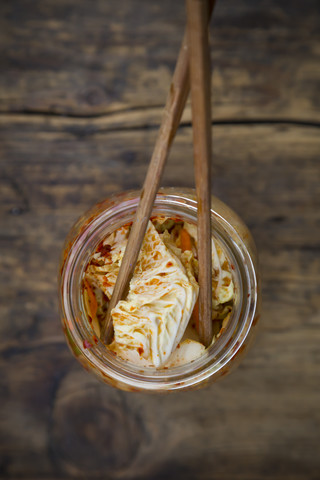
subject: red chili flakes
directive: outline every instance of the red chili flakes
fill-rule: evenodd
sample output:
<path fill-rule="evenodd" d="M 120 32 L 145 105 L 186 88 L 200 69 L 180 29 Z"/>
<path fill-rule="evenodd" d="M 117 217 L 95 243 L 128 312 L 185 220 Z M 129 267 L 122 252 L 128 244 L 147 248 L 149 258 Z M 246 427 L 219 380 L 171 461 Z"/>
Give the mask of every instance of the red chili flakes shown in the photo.
<path fill-rule="evenodd" d="M 248 299 L 250 297 L 250 293 L 248 293 L 247 296 Z"/>
<path fill-rule="evenodd" d="M 184 221 L 179 217 L 168 217 L 176 223 L 180 223 L 178 222 Z"/>
<path fill-rule="evenodd" d="M 113 248 L 109 245 L 104 245 L 101 241 L 97 248 L 96 252 L 97 252 L 101 254 L 101 256 L 109 256 L 112 249 Z"/>
<path fill-rule="evenodd" d="M 86 339 L 83 340 L 83 345 L 84 349 L 88 349 L 92 348 L 93 345 Z"/>
<path fill-rule="evenodd" d="M 105 287 L 109 287 L 113 285 L 108 281 L 108 279 L 104 277 L 102 278 L 102 282 Z"/>
<path fill-rule="evenodd" d="M 130 387 L 129 391 L 134 392 L 139 392 L 139 389 L 135 387 Z"/>
<path fill-rule="evenodd" d="M 177 348 L 180 348 L 180 344 L 179 345 L 178 343 Z"/>
<path fill-rule="evenodd" d="M 173 264 L 170 260 L 166 265 L 167 268 L 168 266 L 168 268 L 173 266 Z"/>
<path fill-rule="evenodd" d="M 235 267 L 232 263 L 231 266 L 232 270 L 235 270 Z"/>
<path fill-rule="evenodd" d="M 100 252 L 103 247 L 104 247 L 103 242 L 104 241 L 101 241 L 98 246 L 96 250 L 97 253 Z"/>
<path fill-rule="evenodd" d="M 95 344 L 98 344 L 98 338 L 95 336 L 93 336 L 93 341 L 94 339 Z"/>
<path fill-rule="evenodd" d="M 126 229 L 127 227 L 131 227 L 133 223 L 131 220 L 130 222 L 128 222 L 121 227 L 122 229 Z"/>
<path fill-rule="evenodd" d="M 96 206 L 99 209 L 105 209 L 105 204 L 106 206 L 108 202 L 106 201 L 108 200 L 102 200 L 102 201 L 97 203 Z M 110 206 L 112 206 L 114 203 L 115 202 L 110 202 Z"/>
<path fill-rule="evenodd" d="M 144 351 L 143 347 L 139 347 L 138 350 L 139 355 L 142 356 L 144 352 Z"/>

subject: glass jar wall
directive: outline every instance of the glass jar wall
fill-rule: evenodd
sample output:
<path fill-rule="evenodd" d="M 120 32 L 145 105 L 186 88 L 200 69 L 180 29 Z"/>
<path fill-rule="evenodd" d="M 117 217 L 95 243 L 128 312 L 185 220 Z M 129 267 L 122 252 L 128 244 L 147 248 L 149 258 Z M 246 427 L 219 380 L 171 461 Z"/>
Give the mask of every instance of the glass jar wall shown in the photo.
<path fill-rule="evenodd" d="M 253 337 L 259 316 L 259 291 L 257 273 L 257 259 L 255 247 L 250 233 L 240 218 L 228 207 L 216 197 L 212 197 L 212 234 L 225 251 L 232 264 L 235 289 L 235 298 L 233 312 L 226 328 L 219 338 L 209 347 L 201 357 L 189 363 L 180 366 L 165 368 L 139 367 L 118 357 L 111 351 L 96 337 L 85 312 L 82 296 L 82 279 L 90 257 L 101 241 L 116 229 L 132 221 L 139 201 L 139 192 L 125 192 L 111 197 L 96 205 L 82 216 L 71 230 L 66 240 L 62 256 L 59 280 L 60 304 L 62 323 L 70 348 L 81 364 L 105 382 L 121 389 L 135 391 L 163 392 L 196 388 L 216 380 L 230 371 L 239 361 Z M 197 204 L 194 190 L 184 190 L 173 188 L 165 188 L 158 193 L 154 204 L 152 216 L 162 215 L 177 218 L 194 224 L 197 220 Z"/>

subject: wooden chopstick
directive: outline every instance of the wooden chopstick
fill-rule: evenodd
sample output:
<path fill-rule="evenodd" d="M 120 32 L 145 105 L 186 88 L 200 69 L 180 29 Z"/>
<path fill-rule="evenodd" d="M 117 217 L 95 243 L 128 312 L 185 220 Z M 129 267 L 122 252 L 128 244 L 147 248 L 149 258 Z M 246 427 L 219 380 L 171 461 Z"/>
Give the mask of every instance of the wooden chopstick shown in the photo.
<path fill-rule="evenodd" d="M 149 219 L 150 218 L 155 197 L 159 187 L 161 177 L 171 145 L 180 122 L 183 110 L 190 90 L 189 67 L 189 56 L 188 49 L 187 32 L 185 32 L 169 91 L 160 128 L 143 187 L 140 196 L 139 202 L 117 278 L 106 316 L 102 325 L 100 338 L 107 344 L 112 340 L 113 328 L 111 318 L 111 312 L 118 302 L 126 296 L 139 254 Z M 210 0 L 208 8 L 208 18 L 209 20 L 216 0 Z"/>
<path fill-rule="evenodd" d="M 199 289 L 199 334 L 200 340 L 205 346 L 209 346 L 212 340 L 212 268 L 211 245 L 211 198 L 210 187 L 211 177 L 210 173 L 211 157 L 211 118 L 210 57 L 208 34 L 208 13 L 207 0 L 186 0 L 187 12 L 187 27 L 190 62 L 191 96 L 194 154 L 195 177 L 198 207 L 198 233 Z"/>

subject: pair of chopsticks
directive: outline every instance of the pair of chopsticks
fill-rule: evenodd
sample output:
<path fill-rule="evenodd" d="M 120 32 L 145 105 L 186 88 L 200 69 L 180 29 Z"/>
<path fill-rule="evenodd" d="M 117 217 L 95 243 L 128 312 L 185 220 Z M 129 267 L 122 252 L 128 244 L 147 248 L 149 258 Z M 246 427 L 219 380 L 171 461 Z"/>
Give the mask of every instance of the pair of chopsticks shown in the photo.
<path fill-rule="evenodd" d="M 187 14 L 187 25 L 166 103 L 160 128 L 153 153 L 141 193 L 139 202 L 117 278 L 104 323 L 101 330 L 101 340 L 108 344 L 112 340 L 113 330 L 111 312 L 116 305 L 118 301 L 126 297 L 144 237 L 161 177 L 169 151 L 180 121 L 191 86 L 192 117 L 193 129 L 194 159 L 198 212 L 199 307 L 199 333 L 200 341 L 207 347 L 212 341 L 212 323 L 211 318 L 212 296 L 211 269 L 211 222 L 210 209 L 211 205 L 210 182 L 211 144 L 211 112 L 210 89 L 210 61 L 208 35 L 208 26 L 215 0 L 186 0 Z"/>

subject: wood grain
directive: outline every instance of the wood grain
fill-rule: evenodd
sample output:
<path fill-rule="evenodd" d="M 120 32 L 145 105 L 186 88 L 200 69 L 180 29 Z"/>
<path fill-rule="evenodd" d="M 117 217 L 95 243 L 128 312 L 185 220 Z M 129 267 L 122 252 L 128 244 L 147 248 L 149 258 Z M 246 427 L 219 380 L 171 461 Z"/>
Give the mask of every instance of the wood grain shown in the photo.
<path fill-rule="evenodd" d="M 4 112 L 47 112 L 88 115 L 103 114 L 152 106 L 162 111 L 185 25 L 184 1 L 162 0 L 161 4 L 145 0 L 115 1 L 95 0 L 94 8 L 87 0 L 45 0 L 27 7 L 24 0 L 0 3 L 0 32 L 1 64 L 6 73 L 0 77 L 0 110 Z M 217 1 L 211 30 L 212 34 L 211 52 L 213 68 L 212 83 L 212 107 L 213 119 L 240 119 L 247 118 L 312 120 L 319 122 L 319 102 L 318 95 L 320 75 L 318 43 L 320 30 L 317 0 L 307 0 L 303 9 L 300 0 L 257 2 Z M 184 117 L 190 122 L 191 112 L 188 108 Z"/>
<path fill-rule="evenodd" d="M 26 118 L 25 124 L 7 124 L 3 128 L 1 159 L 12 158 L 14 163 L 1 165 L 6 176 L 1 176 L 1 270 L 6 273 L 1 282 L 1 397 L 0 438 L 3 478 L 22 476 L 50 478 L 91 477 L 104 478 L 107 463 L 110 479 L 121 475 L 125 478 L 212 478 L 212 471 L 216 478 L 315 478 L 320 465 L 314 451 L 319 442 L 319 392 L 315 387 L 319 382 L 319 255 L 320 234 L 316 226 L 320 222 L 318 169 L 319 133 L 317 128 L 274 126 L 214 127 L 215 170 L 213 180 L 214 191 L 238 211 L 251 227 L 259 249 L 263 292 L 263 313 L 260 333 L 253 348 L 236 372 L 222 382 L 202 391 L 159 398 L 118 392 L 98 383 L 77 364 L 68 351 L 60 328 L 56 297 L 56 271 L 60 247 L 70 225 L 85 208 L 117 189 L 137 187 L 144 176 L 148 161 L 147 151 L 152 149 L 156 132 L 135 131 L 98 133 L 81 140 L 62 129 L 31 127 Z M 192 131 L 187 126 L 178 135 L 164 183 L 192 186 Z M 109 152 L 109 162 L 102 157 L 104 150 Z M 86 448 L 90 455 L 80 455 Z M 118 444 L 124 448 L 120 456 Z M 115 430 L 113 417 L 119 427 Z"/>
<path fill-rule="evenodd" d="M 213 90 L 218 94 L 213 100 L 213 120 L 226 119 L 227 123 L 213 126 L 212 191 L 239 213 L 252 230 L 259 251 L 263 301 L 260 332 L 251 351 L 234 373 L 219 383 L 199 391 L 162 397 L 123 393 L 99 383 L 79 366 L 68 350 L 60 327 L 56 290 L 57 267 L 61 246 L 70 226 L 83 211 L 110 194 L 124 189 L 139 188 L 144 178 L 156 136 L 160 115 L 184 23 L 182 2 L 146 2 L 137 10 L 137 2 L 107 2 L 63 1 L 24 2 L 16 0 L 1 3 L 1 43 L 5 51 L 1 58 L 0 173 L 0 477 L 4 479 L 129 479 L 316 480 L 319 476 L 320 417 L 319 412 L 320 341 L 319 248 L 320 243 L 319 118 L 316 95 L 319 78 L 319 19 L 315 2 L 218 2 L 213 29 Z M 188 118 L 175 139 L 162 185 L 193 186 L 192 133 Z M 87 102 L 90 87 L 100 100 L 94 105 Z M 101 112 L 108 113 L 99 118 L 77 118 Z M 297 119 L 297 124 L 281 121 Z M 49 112 L 69 114 L 62 117 Z"/>

